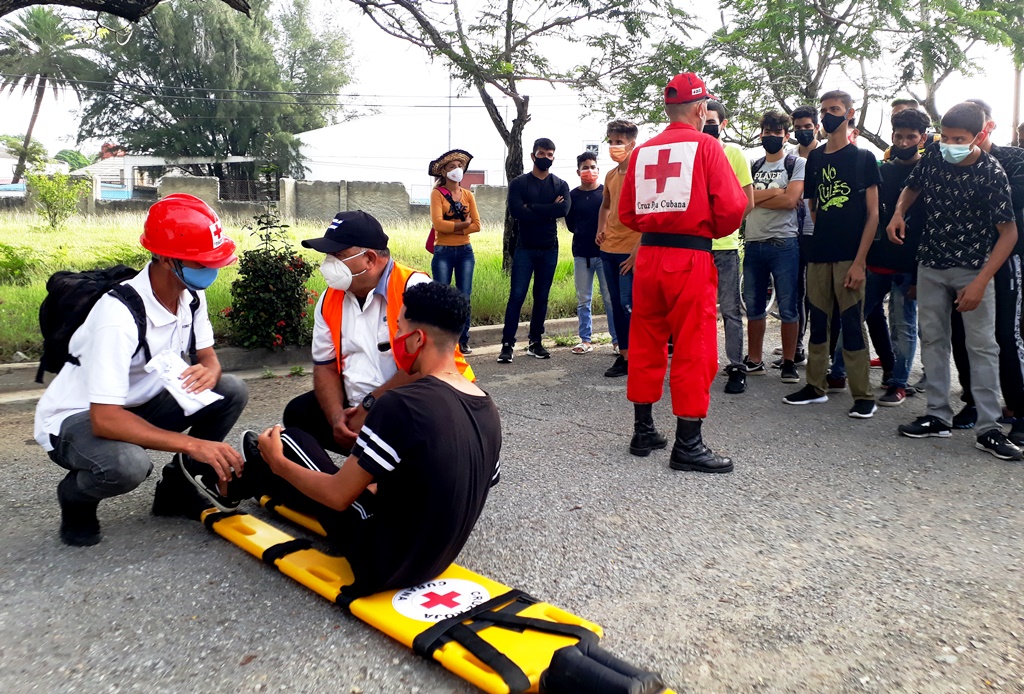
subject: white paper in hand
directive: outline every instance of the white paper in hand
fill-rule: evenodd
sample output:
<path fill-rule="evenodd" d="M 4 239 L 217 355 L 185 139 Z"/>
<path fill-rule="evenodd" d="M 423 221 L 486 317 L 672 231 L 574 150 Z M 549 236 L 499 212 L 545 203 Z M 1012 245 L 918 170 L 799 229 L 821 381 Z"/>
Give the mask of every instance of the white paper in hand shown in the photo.
<path fill-rule="evenodd" d="M 156 355 L 144 367 L 147 372 L 156 372 L 161 380 L 165 389 L 170 392 L 181 407 L 186 416 L 191 416 L 206 406 L 224 397 L 210 390 L 199 393 L 189 393 L 184 390 L 180 376 L 188 367 L 185 361 L 179 355 L 168 350 Z"/>

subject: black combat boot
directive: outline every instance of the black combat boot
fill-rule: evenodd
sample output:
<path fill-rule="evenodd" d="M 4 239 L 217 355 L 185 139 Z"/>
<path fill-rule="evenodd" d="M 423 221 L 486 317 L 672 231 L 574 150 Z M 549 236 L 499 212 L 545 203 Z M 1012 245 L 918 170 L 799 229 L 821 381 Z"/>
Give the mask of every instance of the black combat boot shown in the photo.
<path fill-rule="evenodd" d="M 676 437 L 670 458 L 670 467 L 675 470 L 686 471 L 694 471 L 710 473 L 728 473 L 733 471 L 733 463 L 731 459 L 716 454 L 703 443 L 701 432 L 702 421 L 687 420 L 680 418 L 677 421 Z"/>
<path fill-rule="evenodd" d="M 630 442 L 630 453 L 636 456 L 644 457 L 649 455 L 654 450 L 667 448 L 667 439 L 656 430 L 652 416 L 652 404 L 634 404 L 635 415 L 634 428 L 634 433 Z"/>
<path fill-rule="evenodd" d="M 84 500 L 71 500 L 78 496 L 74 491 L 74 478 L 69 475 L 58 484 L 57 495 L 61 510 L 60 538 L 64 544 L 75 546 L 91 546 L 101 542 L 101 533 L 97 515 L 98 501 Z"/>

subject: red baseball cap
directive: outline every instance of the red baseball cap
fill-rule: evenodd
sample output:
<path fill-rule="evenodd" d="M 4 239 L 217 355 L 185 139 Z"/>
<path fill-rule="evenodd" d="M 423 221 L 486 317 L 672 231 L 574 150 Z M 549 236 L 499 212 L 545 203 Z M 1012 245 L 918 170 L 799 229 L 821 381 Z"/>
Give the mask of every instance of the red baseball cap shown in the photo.
<path fill-rule="evenodd" d="M 675 76 L 668 84 L 665 89 L 665 104 L 679 104 L 690 103 L 706 99 L 718 99 L 709 92 L 703 80 L 694 73 L 684 73 Z"/>

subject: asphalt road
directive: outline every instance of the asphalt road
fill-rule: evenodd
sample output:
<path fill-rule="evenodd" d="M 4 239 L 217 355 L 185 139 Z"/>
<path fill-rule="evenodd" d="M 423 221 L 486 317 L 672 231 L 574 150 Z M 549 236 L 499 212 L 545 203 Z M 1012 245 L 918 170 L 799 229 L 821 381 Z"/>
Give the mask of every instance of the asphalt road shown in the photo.
<path fill-rule="evenodd" d="M 952 439 L 915 441 L 896 437 L 895 427 L 923 412 L 921 397 L 862 421 L 848 418 L 849 394 L 834 395 L 828 404 L 799 408 L 780 404 L 789 390 L 776 374 L 751 378 L 747 394 L 727 397 L 715 383 L 706 440 L 736 460 L 736 472 L 723 476 L 669 471 L 667 450 L 641 460 L 627 454 L 632 409 L 625 403 L 624 380 L 601 377 L 613 357 L 606 345 L 583 357 L 558 348 L 549 362 L 518 355 L 512 365 L 496 365 L 492 353 L 471 357 L 482 384 L 494 397 L 504 418 L 503 476 L 459 562 L 604 625 L 604 646 L 637 665 L 658 671 L 678 690 L 695 692 L 1024 691 L 1024 464 L 1001 462 L 974 449 L 971 432 L 956 432 Z M 130 494 L 100 505 L 105 540 L 95 548 L 73 549 L 59 544 L 54 488 L 62 473 L 31 440 L 31 408 L 0 410 L 0 687 L 1 692 L 335 692 L 339 693 L 468 692 L 472 689 L 191 521 L 153 518 L 149 513 L 155 477 Z M 286 400 L 312 386 L 307 377 L 252 381 L 251 401 L 238 430 L 276 423 Z M 670 434 L 674 426 L 667 400 L 655 408 L 658 425 Z"/>

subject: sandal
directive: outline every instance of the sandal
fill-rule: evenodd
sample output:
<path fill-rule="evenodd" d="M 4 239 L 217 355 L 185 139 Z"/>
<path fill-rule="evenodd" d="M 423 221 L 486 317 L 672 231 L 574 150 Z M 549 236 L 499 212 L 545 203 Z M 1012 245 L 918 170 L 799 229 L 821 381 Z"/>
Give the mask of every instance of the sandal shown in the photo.
<path fill-rule="evenodd" d="M 620 349 L 618 344 L 614 344 L 613 347 L 613 354 L 618 355 L 620 354 Z"/>
<path fill-rule="evenodd" d="M 579 355 L 586 354 L 592 352 L 594 348 L 592 343 L 580 343 L 571 348 L 571 353 Z"/>

